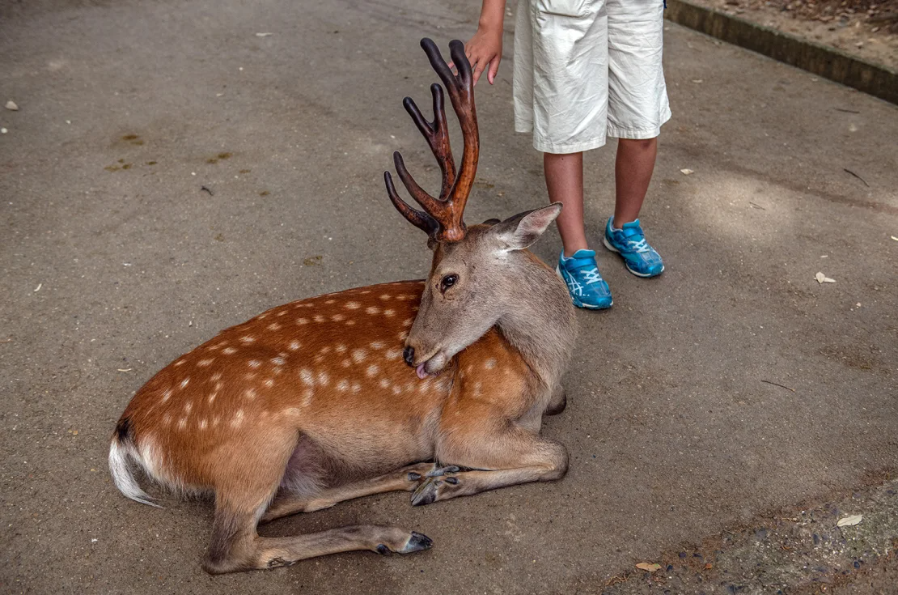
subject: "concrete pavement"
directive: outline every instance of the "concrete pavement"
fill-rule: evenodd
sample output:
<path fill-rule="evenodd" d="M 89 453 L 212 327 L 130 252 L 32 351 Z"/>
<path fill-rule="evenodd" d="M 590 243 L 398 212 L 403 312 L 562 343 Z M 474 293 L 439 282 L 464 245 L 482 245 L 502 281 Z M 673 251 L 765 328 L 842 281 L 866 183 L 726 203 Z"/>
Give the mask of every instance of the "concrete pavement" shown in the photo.
<path fill-rule="evenodd" d="M 282 302 L 359 285 L 424 276 L 430 263 L 424 236 L 393 211 L 380 179 L 398 148 L 421 183 L 438 187 L 438 168 L 400 103 L 406 94 L 427 105 L 427 87 L 436 79 L 418 46 L 420 37 L 467 39 L 475 29 L 479 4 L 425 0 L 304 2 L 48 0 L 0 6 L 0 101 L 14 100 L 21 109 L 0 116 L 0 274 L 0 528 L 0 591 L 14 593 L 419 593 L 598 593 L 608 579 L 679 544 L 696 542 L 774 511 L 896 477 L 898 467 L 898 240 L 898 108 L 671 24 L 667 27 L 665 57 L 674 119 L 663 128 L 658 163 L 642 218 L 651 241 L 666 259 L 667 270 L 659 280 L 638 280 L 601 248 L 599 266 L 616 295 L 609 313 L 579 313 L 582 339 L 567 381 L 569 409 L 543 429 L 571 450 L 571 470 L 560 483 L 516 487 L 415 509 L 403 493 L 373 497 L 272 524 L 265 534 L 285 535 L 358 522 L 401 525 L 433 537 L 435 549 L 412 557 L 341 554 L 278 570 L 213 578 L 199 569 L 212 519 L 208 503 L 166 500 L 163 511 L 129 502 L 113 488 L 106 469 L 107 438 L 131 394 L 160 367 L 221 330 Z M 467 220 L 508 216 L 546 202 L 540 159 L 527 137 L 512 134 L 510 17 L 498 84 L 476 88 L 483 153 Z M 589 232 L 597 239 L 613 204 L 613 147 L 587 156 Z M 556 258 L 561 242 L 551 233 L 535 247 L 547 262 Z M 818 270 L 837 282 L 817 284 Z"/>

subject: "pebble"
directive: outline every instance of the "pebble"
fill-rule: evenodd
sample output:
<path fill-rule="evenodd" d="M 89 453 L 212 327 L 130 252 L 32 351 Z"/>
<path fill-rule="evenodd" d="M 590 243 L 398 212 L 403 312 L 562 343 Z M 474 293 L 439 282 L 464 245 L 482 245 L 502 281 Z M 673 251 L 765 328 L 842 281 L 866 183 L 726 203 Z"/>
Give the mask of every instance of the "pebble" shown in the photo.
<path fill-rule="evenodd" d="M 11 100 L 10 100 L 5 104 L 5 108 L 8 110 L 14 111 L 18 111 L 20 109 L 19 108 L 15 102 Z"/>

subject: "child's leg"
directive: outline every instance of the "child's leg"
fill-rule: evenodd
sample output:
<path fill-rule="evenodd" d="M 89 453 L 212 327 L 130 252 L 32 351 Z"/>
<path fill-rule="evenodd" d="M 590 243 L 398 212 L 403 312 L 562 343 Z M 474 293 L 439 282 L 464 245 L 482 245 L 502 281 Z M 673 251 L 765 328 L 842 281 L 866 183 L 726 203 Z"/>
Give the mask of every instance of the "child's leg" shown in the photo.
<path fill-rule="evenodd" d="M 556 221 L 563 243 L 565 256 L 569 257 L 579 250 L 588 248 L 584 227 L 582 152 L 567 154 L 544 153 L 544 170 L 550 202 L 561 202 L 564 208 Z"/>
<path fill-rule="evenodd" d="M 615 168 L 616 198 L 614 217 L 614 226 L 619 229 L 624 223 L 628 223 L 637 219 L 651 180 L 657 152 L 657 137 L 650 139 L 619 139 Z"/>

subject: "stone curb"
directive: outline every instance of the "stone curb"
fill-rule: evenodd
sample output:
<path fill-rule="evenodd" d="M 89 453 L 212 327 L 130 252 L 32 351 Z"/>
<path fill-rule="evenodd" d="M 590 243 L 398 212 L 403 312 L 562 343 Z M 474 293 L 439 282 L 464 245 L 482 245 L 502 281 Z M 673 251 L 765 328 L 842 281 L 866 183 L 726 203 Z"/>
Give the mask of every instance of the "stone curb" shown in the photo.
<path fill-rule="evenodd" d="M 699 6 L 683 0 L 668 0 L 666 18 L 678 24 L 791 65 L 898 105 L 898 73 L 885 67 L 860 60 L 838 50 L 812 42 L 712 9 Z"/>

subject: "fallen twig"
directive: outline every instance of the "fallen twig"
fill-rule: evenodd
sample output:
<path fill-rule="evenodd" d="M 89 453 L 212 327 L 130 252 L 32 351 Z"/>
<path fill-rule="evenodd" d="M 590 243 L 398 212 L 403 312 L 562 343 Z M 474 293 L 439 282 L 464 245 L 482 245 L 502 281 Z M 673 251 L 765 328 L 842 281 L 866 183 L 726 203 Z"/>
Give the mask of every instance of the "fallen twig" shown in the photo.
<path fill-rule="evenodd" d="M 841 108 L 833 108 L 837 111 L 854 114 L 860 114 L 860 112 L 858 111 Z"/>
<path fill-rule="evenodd" d="M 861 181 L 865 184 L 865 186 L 869 187 L 869 185 L 862 177 L 850 170 L 846 168 L 843 168 L 845 172 L 846 172 L 855 177 Z"/>
<path fill-rule="evenodd" d="M 765 208 L 753 202 L 749 201 L 749 203 L 752 207 L 763 210 L 767 210 Z"/>
<path fill-rule="evenodd" d="M 205 191 L 205 192 L 209 193 L 210 196 L 214 196 L 214 195 L 213 191 L 209 188 L 203 185 L 202 187 L 201 185 L 201 191 Z"/>
<path fill-rule="evenodd" d="M 795 389 L 791 388 L 787 386 L 770 381 L 761 379 L 761 382 L 769 384 L 783 388 L 788 390 L 792 392 L 796 392 Z"/>

